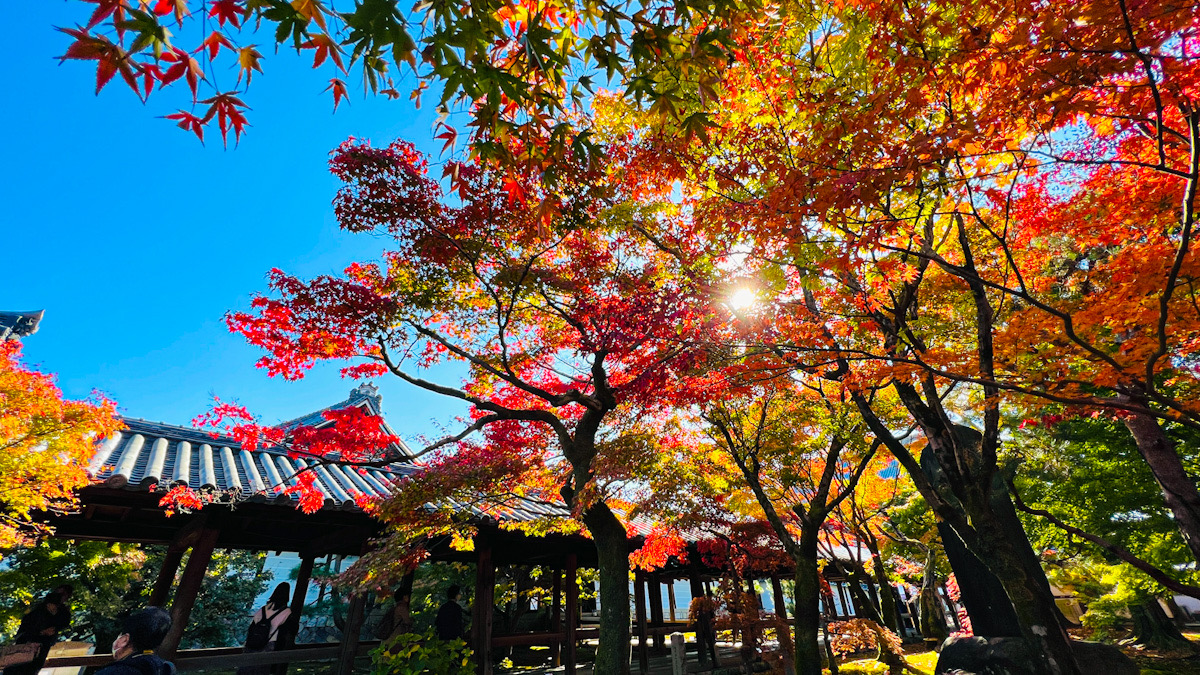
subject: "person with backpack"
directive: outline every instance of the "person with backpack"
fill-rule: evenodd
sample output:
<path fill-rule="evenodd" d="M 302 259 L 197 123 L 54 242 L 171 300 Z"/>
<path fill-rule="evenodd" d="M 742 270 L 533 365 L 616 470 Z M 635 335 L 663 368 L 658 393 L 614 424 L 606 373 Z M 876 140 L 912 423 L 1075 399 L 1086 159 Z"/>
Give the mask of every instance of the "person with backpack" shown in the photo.
<path fill-rule="evenodd" d="M 95 675 L 175 675 L 176 670 L 174 665 L 158 656 L 154 651 L 164 640 L 172 625 L 172 621 L 169 613 L 159 607 L 148 607 L 128 616 L 121 627 L 123 631 L 113 643 L 112 648 L 116 661 L 98 671 Z"/>
<path fill-rule="evenodd" d="M 244 653 L 256 653 L 274 651 L 281 632 L 292 615 L 288 605 L 290 598 L 290 585 L 285 582 L 279 584 L 272 593 L 266 604 L 255 612 L 248 630 Z M 270 675 L 272 668 L 269 664 L 238 667 L 236 675 Z"/>

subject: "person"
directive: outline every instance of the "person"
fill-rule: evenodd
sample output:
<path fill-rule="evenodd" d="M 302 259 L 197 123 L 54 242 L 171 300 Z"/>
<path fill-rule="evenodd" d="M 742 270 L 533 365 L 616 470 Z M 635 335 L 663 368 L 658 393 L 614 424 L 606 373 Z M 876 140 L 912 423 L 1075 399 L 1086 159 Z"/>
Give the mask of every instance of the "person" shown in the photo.
<path fill-rule="evenodd" d="M 451 640 L 461 638 L 463 633 L 464 611 L 457 601 L 460 595 L 460 589 L 458 585 L 451 585 L 447 591 L 447 601 L 440 607 L 435 619 L 435 627 L 438 638 L 442 640 Z"/>
<path fill-rule="evenodd" d="M 380 623 L 376 630 L 376 636 L 383 640 L 413 632 L 414 622 L 411 615 L 411 592 L 403 585 L 394 590 L 393 595 L 394 604 L 392 608 Z"/>
<path fill-rule="evenodd" d="M 286 581 L 277 585 L 266 604 L 257 610 L 252 618 L 248 633 L 244 653 L 254 653 L 274 651 L 282 629 L 291 617 L 291 612 L 288 606 L 290 598 L 290 585 Z M 238 667 L 237 675 L 270 675 L 273 667 L 269 664 Z M 263 645 L 254 643 L 266 637 Z"/>
<path fill-rule="evenodd" d="M 62 584 L 55 588 L 27 611 L 21 621 L 14 640 L 15 644 L 39 643 L 40 647 L 34 659 L 27 663 L 10 666 L 4 669 L 4 675 L 36 675 L 44 664 L 51 648 L 58 640 L 59 635 L 71 624 L 71 617 L 69 601 L 74 589 L 70 584 Z"/>
<path fill-rule="evenodd" d="M 174 675 L 176 670 L 174 665 L 158 656 L 154 651 L 163 641 L 171 627 L 172 621 L 169 613 L 161 608 L 151 606 L 130 615 L 123 623 L 122 632 L 112 644 L 113 655 L 118 660 L 100 670 L 94 675 Z"/>

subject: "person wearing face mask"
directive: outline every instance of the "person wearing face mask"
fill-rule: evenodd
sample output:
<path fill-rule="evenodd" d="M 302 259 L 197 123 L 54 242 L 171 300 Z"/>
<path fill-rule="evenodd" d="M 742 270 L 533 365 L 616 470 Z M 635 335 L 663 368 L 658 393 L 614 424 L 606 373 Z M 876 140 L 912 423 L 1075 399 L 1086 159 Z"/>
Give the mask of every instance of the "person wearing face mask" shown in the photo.
<path fill-rule="evenodd" d="M 113 653 L 116 661 L 100 670 L 94 675 L 175 675 L 176 670 L 173 664 L 159 657 L 154 651 L 162 642 L 171 628 L 172 622 L 169 613 L 159 607 L 148 607 L 129 616 L 123 623 L 123 631 L 112 644 Z"/>

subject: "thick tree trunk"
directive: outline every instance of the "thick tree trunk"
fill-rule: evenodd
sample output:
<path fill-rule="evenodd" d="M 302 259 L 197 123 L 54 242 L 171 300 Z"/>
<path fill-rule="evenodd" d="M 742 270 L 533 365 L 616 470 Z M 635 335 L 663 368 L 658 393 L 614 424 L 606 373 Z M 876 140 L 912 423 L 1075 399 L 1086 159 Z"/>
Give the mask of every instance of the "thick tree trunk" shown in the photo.
<path fill-rule="evenodd" d="M 583 514 L 583 521 L 591 534 L 598 552 L 600 613 L 599 638 L 594 670 L 595 675 L 630 675 L 630 632 L 628 543 L 626 530 L 619 520 L 603 502 L 590 506 Z"/>
<path fill-rule="evenodd" d="M 1006 486 L 994 466 L 987 472 L 982 459 L 982 434 L 968 427 L 954 426 L 950 437 L 931 438 L 931 447 L 940 446 L 935 453 L 925 452 L 922 457 L 924 472 L 940 495 L 954 495 L 954 500 L 942 499 L 936 511 L 978 560 L 982 561 L 1001 583 L 1015 613 L 1020 635 L 1036 647 L 1045 660 L 1034 666 L 1045 675 L 1079 675 L 1079 670 L 1061 613 L 1055 604 L 1049 584 L 1014 508 Z M 953 472 L 960 484 L 953 484 L 941 465 L 942 457 L 955 461 Z M 971 572 L 957 568 L 948 548 L 948 556 L 958 578 L 965 578 Z M 984 476 L 988 476 L 988 481 L 981 485 Z"/>
<path fill-rule="evenodd" d="M 1124 418 L 1124 423 L 1133 436 L 1138 449 L 1150 468 L 1163 494 L 1166 505 L 1172 513 L 1178 528 L 1196 560 L 1200 562 L 1200 495 L 1195 482 L 1188 474 L 1171 439 L 1167 436 L 1158 420 L 1148 415 L 1132 414 Z"/>
<path fill-rule="evenodd" d="M 1165 651 L 1195 651 L 1195 646 L 1183 636 L 1176 625 L 1165 613 L 1155 598 L 1129 607 L 1133 625 L 1132 643 L 1140 646 Z"/>
<path fill-rule="evenodd" d="M 1080 671 L 1076 662 L 1069 636 L 1064 628 L 1061 613 L 1055 604 L 1048 583 L 1019 521 L 1008 522 L 1017 518 L 1005 493 L 993 501 L 997 509 L 983 509 L 969 514 L 976 534 L 967 543 L 976 555 L 987 561 L 989 567 L 1001 581 L 1016 613 L 1022 636 L 1036 646 L 1044 658 L 1038 669 L 1050 675 L 1079 675 Z M 1000 504 L 996 504 L 997 499 L 1008 502 L 1007 514 Z"/>
<path fill-rule="evenodd" d="M 820 581 L 818 565 L 817 534 L 806 529 L 802 534 L 799 543 L 799 554 L 795 559 L 795 578 L 794 599 L 795 607 L 794 628 L 795 650 L 795 675 L 821 675 L 821 653 L 820 644 L 821 614 L 819 605 L 820 599 Z"/>

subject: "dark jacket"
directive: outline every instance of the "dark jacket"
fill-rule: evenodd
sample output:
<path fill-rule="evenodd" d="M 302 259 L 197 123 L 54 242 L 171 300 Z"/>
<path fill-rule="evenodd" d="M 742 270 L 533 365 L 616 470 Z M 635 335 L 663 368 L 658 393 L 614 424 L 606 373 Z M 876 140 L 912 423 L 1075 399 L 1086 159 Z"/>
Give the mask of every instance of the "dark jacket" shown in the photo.
<path fill-rule="evenodd" d="M 434 622 L 438 638 L 444 640 L 450 640 L 462 637 L 464 612 L 461 606 L 455 600 L 447 600 L 440 608 Z"/>
<path fill-rule="evenodd" d="M 173 664 L 164 660 L 155 654 L 139 654 L 115 662 L 98 671 L 94 675 L 175 675 L 176 670 Z"/>

